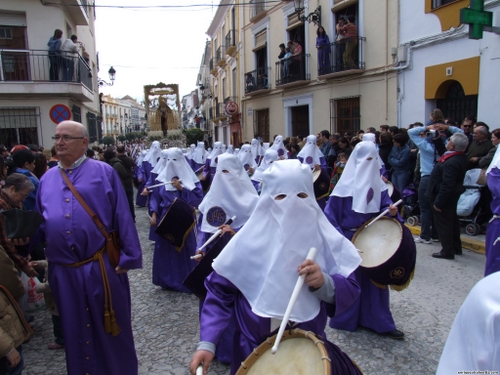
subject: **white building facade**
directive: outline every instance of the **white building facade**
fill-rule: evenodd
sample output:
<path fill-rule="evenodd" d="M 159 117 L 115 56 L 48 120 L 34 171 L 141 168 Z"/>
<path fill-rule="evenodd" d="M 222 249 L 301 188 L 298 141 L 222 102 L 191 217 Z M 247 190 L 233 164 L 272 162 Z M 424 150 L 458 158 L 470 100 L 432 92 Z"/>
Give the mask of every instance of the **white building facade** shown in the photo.
<path fill-rule="evenodd" d="M 65 7 L 28 0 L 16 0 L 0 2 L 0 142 L 8 147 L 18 143 L 33 143 L 49 148 L 53 145 L 52 137 L 58 122 L 65 119 L 71 119 L 82 123 L 88 128 L 91 143 L 99 138 L 100 111 L 97 78 L 98 69 L 95 46 L 95 32 L 94 27 L 95 11 L 92 1 L 64 0 Z M 49 58 L 47 43 L 56 29 L 62 30 L 62 43 L 73 34 L 78 35 L 78 41 L 82 44 L 78 55 L 68 59 L 67 67 L 63 72 L 62 60 Z"/>
<path fill-rule="evenodd" d="M 397 69 L 401 70 L 398 79 L 398 125 L 403 128 L 416 121 L 427 123 L 431 109 L 438 108 L 443 111 L 445 118 L 451 118 L 461 123 L 465 117 L 471 115 L 488 124 L 493 129 L 498 127 L 497 123 L 500 112 L 496 97 L 500 81 L 498 73 L 500 66 L 500 36 L 492 32 L 483 31 L 482 40 L 469 39 L 469 26 L 460 22 L 460 10 L 470 6 L 471 1 L 467 0 L 448 1 L 444 0 L 406 1 L 400 0 L 401 27 Z M 500 26 L 500 0 L 485 0 L 484 11 L 493 12 L 494 26 Z"/>

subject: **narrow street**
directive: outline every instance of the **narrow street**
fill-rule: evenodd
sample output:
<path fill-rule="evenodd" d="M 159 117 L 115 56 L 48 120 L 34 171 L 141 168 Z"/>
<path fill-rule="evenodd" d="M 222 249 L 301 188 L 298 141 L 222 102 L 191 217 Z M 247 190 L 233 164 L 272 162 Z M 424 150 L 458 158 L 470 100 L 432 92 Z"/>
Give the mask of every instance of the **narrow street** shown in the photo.
<path fill-rule="evenodd" d="M 397 326 L 406 336 L 404 341 L 398 341 L 361 329 L 355 332 L 338 331 L 327 327 L 326 331 L 330 340 L 340 346 L 360 367 L 366 375 L 371 374 L 399 375 L 404 374 L 434 374 L 446 339 L 456 313 L 473 285 L 482 278 L 485 256 L 463 249 L 463 256 L 457 256 L 455 261 L 435 259 L 430 256 L 432 252 L 439 251 L 439 244 L 417 244 L 417 266 L 414 278 L 410 286 L 402 292 L 391 292 L 391 307 Z M 137 213 L 137 226 L 142 244 L 144 269 L 129 272 L 133 303 L 133 323 L 140 374 L 167 374 L 180 375 L 187 374 L 189 361 L 198 341 L 198 299 L 192 295 L 162 290 L 151 283 L 151 266 L 154 244 L 148 240 L 148 229 L 146 208 L 138 208 Z M 43 310 L 35 314 L 34 327 L 36 333 L 28 344 L 24 345 L 26 375 L 66 374 L 64 350 L 47 350 L 47 344 L 53 341 L 52 327 L 49 311 Z M 215 362 L 210 369 L 209 374 L 229 375 L 229 367 Z"/>

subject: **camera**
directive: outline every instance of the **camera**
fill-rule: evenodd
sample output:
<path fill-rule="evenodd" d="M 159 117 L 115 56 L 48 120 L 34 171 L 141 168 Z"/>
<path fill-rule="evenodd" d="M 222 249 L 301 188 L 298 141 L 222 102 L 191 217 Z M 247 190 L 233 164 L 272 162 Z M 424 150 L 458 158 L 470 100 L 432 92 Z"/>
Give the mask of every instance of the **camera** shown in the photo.
<path fill-rule="evenodd" d="M 433 137 L 435 136 L 436 130 L 429 130 L 426 134 L 427 136 L 431 136 Z"/>

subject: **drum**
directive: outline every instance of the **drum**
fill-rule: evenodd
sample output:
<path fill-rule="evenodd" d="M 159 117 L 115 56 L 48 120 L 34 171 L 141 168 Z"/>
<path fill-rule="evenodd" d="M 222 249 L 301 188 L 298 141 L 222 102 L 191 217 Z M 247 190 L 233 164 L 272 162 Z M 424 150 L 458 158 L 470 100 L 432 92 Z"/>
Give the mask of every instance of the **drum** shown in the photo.
<path fill-rule="evenodd" d="M 317 200 L 328 196 L 330 191 L 329 192 L 330 186 L 330 179 L 327 173 L 326 173 L 321 169 L 312 172 L 313 174 L 313 180 L 314 190 L 315 196 Z"/>
<path fill-rule="evenodd" d="M 332 373 L 346 375 L 362 375 L 361 371 L 353 361 L 335 345 L 330 342 L 321 340 L 312 332 L 296 328 L 296 329 L 285 331 L 276 354 L 272 354 L 271 350 L 275 340 L 276 336 L 269 338 L 252 352 L 241 365 L 236 375 L 262 375 L 266 374 L 281 375 L 299 374 L 306 375 L 329 375 Z"/>
<path fill-rule="evenodd" d="M 395 187 L 391 181 L 387 181 L 386 183 L 388 190 L 388 194 L 392 201 L 393 202 L 397 202 L 400 198 L 401 200 L 401 195 L 400 193 Z M 397 209 L 401 212 L 401 208 Z"/>
<path fill-rule="evenodd" d="M 207 246 L 209 249 L 205 255 L 189 274 L 183 282 L 183 285 L 189 289 L 202 301 L 205 299 L 207 292 L 204 282 L 213 270 L 212 265 L 213 261 L 220 253 L 232 237 L 229 233 L 225 233 L 222 237 L 220 237 L 211 244 Z"/>
<path fill-rule="evenodd" d="M 193 207 L 181 199 L 176 198 L 172 203 L 163 217 L 155 230 L 155 233 L 173 244 L 178 252 L 182 250 L 185 240 L 196 224 L 196 215 L 194 207 Z"/>
<path fill-rule="evenodd" d="M 386 285 L 391 285 L 391 288 L 398 290 L 404 289 L 410 283 L 415 268 L 416 256 L 416 246 L 410 230 L 396 220 L 388 217 L 383 217 L 369 226 L 365 228 L 366 223 L 356 231 L 352 239 L 352 243 L 361 251 L 360 255 L 362 259 L 360 266 L 362 270 L 375 284 Z"/>

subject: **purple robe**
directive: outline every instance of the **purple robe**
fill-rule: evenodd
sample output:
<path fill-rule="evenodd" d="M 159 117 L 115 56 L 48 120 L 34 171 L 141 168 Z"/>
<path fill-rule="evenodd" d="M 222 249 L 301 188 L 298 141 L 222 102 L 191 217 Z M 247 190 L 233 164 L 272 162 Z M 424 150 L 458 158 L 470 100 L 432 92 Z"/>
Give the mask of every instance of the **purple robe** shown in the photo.
<path fill-rule="evenodd" d="M 190 293 L 189 289 L 181 284 L 197 263 L 189 258 L 196 252 L 196 240 L 195 231 L 192 230 L 187 237 L 182 249 L 179 253 L 173 244 L 160 236 L 156 237 L 153 260 L 152 277 L 153 284 L 157 285 L 165 289 L 169 289 L 183 292 Z M 164 186 L 154 188 L 150 198 L 150 210 L 157 213 L 157 222 L 159 223 L 161 219 L 168 209 L 175 198 L 180 198 L 194 207 L 198 206 L 204 196 L 199 182 L 195 188 L 192 192 L 184 188 L 182 191 L 167 191 Z"/>
<path fill-rule="evenodd" d="M 232 358 L 233 350 L 233 342 L 235 327 L 234 315 L 232 315 L 230 323 L 221 335 L 220 339 L 216 346 L 216 350 L 215 357 L 220 361 L 224 363 L 230 363 Z M 198 240 L 198 248 L 202 246 L 213 234 L 199 231 Z M 225 245 L 232 236 L 225 234 L 227 235 L 219 240 L 215 240 L 207 246 L 204 250 L 205 252 L 209 252 L 217 241 L 225 241 Z M 200 300 L 199 308 L 200 320 L 201 322 L 201 314 L 204 302 Z M 201 228 L 201 225 L 203 214 L 201 214 L 198 221 L 199 223 L 199 228 Z M 236 232 L 239 230 L 235 230 Z"/>
<path fill-rule="evenodd" d="M 235 374 L 241 364 L 255 348 L 276 332 L 270 332 L 270 319 L 260 317 L 253 313 L 247 300 L 242 294 L 231 282 L 214 271 L 207 279 L 205 283 L 208 292 L 202 309 L 200 325 L 200 340 L 215 344 L 219 342 L 221 335 L 230 323 L 234 314 L 236 329 L 234 336 L 233 353 L 231 364 L 231 374 Z M 347 309 L 359 295 L 359 289 L 354 280 L 350 278 L 345 278 L 339 275 L 332 275 L 335 286 L 335 304 L 329 304 L 322 302 L 319 314 L 310 321 L 297 324 L 294 328 L 300 328 L 307 331 L 311 331 L 326 339 L 324 329 L 328 317 L 340 313 Z"/>
<path fill-rule="evenodd" d="M 141 194 L 145 187 L 149 177 L 152 167 L 149 162 L 143 161 L 141 165 L 138 170 L 137 179 L 142 181 L 138 185 L 138 189 L 136 199 L 136 205 L 142 207 L 147 207 L 147 202 L 148 196 L 142 196 Z"/>
<path fill-rule="evenodd" d="M 500 237 L 500 218 L 494 218 L 487 226 L 485 246 L 486 244 L 486 253 L 485 276 L 495 272 L 500 271 L 500 240 L 494 244 L 496 240 Z M 487 177 L 487 183 L 492 195 L 492 200 L 490 204 L 493 215 L 500 215 L 500 170 L 497 168 L 492 168 Z"/>
<path fill-rule="evenodd" d="M 151 186 L 158 183 L 162 183 L 160 181 L 156 181 L 156 177 L 159 175 L 150 171 L 149 177 L 145 185 L 146 186 Z M 157 240 L 157 236 L 155 232 L 158 223 L 155 225 L 151 225 L 150 228 L 149 233 L 149 237 L 148 237 L 150 241 L 155 241 Z M 152 212 L 151 207 L 151 203 L 149 200 L 148 205 L 148 212 L 151 217 Z"/>
<path fill-rule="evenodd" d="M 330 42 L 329 38 L 325 32 L 321 35 L 317 36 L 316 41 L 316 46 L 318 49 L 318 75 L 322 75 L 330 73 Z"/>
<path fill-rule="evenodd" d="M 376 287 L 360 268 L 352 273 L 361 288 L 361 293 L 358 299 L 352 305 L 349 309 L 331 319 L 329 324 L 333 328 L 351 331 L 355 331 L 359 325 L 373 330 L 380 333 L 388 332 L 396 329 L 395 323 L 390 310 L 389 295 L 389 290 Z M 342 234 L 347 238 L 351 240 L 356 230 L 373 217 L 377 216 L 379 213 L 369 213 L 367 214 L 357 213 L 352 210 L 352 197 L 347 197 L 343 198 L 334 196 L 330 196 L 325 209 L 325 214 L 333 226 Z M 390 199 L 387 190 L 382 192 L 380 212 L 384 210 L 393 203 Z"/>
<path fill-rule="evenodd" d="M 49 264 L 49 281 L 61 318 L 65 340 L 66 358 L 68 374 L 82 374 L 133 375 L 138 373 L 138 366 L 131 324 L 131 298 L 127 273 L 117 275 L 108 260 L 107 253 L 103 256 L 112 295 L 112 302 L 117 322 L 121 332 L 115 337 L 105 332 L 103 323 L 104 305 L 104 293 L 99 262 L 94 261 L 75 268 L 64 266 L 91 258 L 105 243 L 105 239 L 93 221 L 63 181 L 59 168 L 51 168 L 41 179 L 37 197 L 37 210 L 43 214 L 45 221 L 36 236 L 47 241 L 46 254 Z M 68 177 L 85 201 L 97 215 L 108 231 L 118 231 L 122 247 L 119 266 L 125 269 L 142 268 L 142 254 L 139 239 L 129 207 L 126 195 L 116 171 L 106 163 L 87 159 L 79 166 L 67 172 Z"/>

